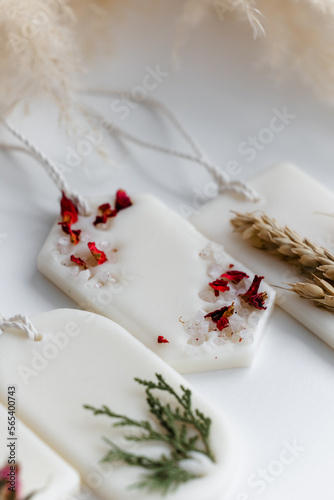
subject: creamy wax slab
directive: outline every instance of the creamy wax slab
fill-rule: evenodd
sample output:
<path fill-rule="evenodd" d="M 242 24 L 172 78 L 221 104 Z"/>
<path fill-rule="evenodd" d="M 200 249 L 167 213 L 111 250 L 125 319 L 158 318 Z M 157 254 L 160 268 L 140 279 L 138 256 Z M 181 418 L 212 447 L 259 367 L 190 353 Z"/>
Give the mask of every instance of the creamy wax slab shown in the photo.
<path fill-rule="evenodd" d="M 260 284 L 259 293 L 267 294 L 263 310 L 252 306 L 240 298 L 250 287 L 255 276 L 242 264 L 226 253 L 221 245 L 212 243 L 189 223 L 151 195 L 140 195 L 132 197 L 132 205 L 108 219 L 106 223 L 93 225 L 107 201 L 114 204 L 114 197 L 91 200 L 92 214 L 88 217 L 79 216 L 72 229 L 81 230 L 79 244 L 71 243 L 69 235 L 65 235 L 59 222 L 55 224 L 39 256 L 38 265 L 40 270 L 83 308 L 97 312 L 119 323 L 179 372 L 192 372 L 249 365 L 259 344 L 274 304 L 275 293 L 265 281 Z M 230 271 L 246 273 L 244 279 L 228 279 L 224 288 L 224 283 L 211 285 Z M 262 267 L 260 263 L 253 271 L 262 276 Z M 89 249 L 95 244 L 95 258 Z"/>
<path fill-rule="evenodd" d="M 146 469 L 119 464 L 100 464 L 111 446 L 103 440 L 103 436 L 130 453 L 157 458 L 164 454 L 168 456 L 171 450 L 168 444 L 156 440 L 153 444 L 139 443 L 125 440 L 124 435 L 128 428 L 112 426 L 115 421 L 105 416 L 94 416 L 91 411 L 83 408 L 84 404 L 100 407 L 105 404 L 113 411 L 137 420 L 147 420 L 161 433 L 161 428 L 149 412 L 146 400 L 145 387 L 134 381 L 135 377 L 153 382 L 157 373 L 162 375 L 167 383 L 180 395 L 180 385 L 189 388 L 188 383 L 176 372 L 120 326 L 104 317 L 83 311 L 64 309 L 46 313 L 30 318 L 42 337 L 42 341 L 31 341 L 18 332 L 7 333 L 0 338 L 1 352 L 6 353 L 0 365 L 0 400 L 7 401 L 7 386 L 12 384 L 17 386 L 19 416 L 25 423 L 79 471 L 83 481 L 101 498 L 107 500 L 159 500 L 161 495 L 145 490 L 129 487 L 141 480 Z M 174 500 L 189 498 L 193 500 L 219 500 L 226 493 L 236 469 L 236 446 L 230 428 L 226 425 L 225 418 L 200 396 L 192 390 L 192 403 L 193 413 L 197 409 L 212 421 L 208 439 L 215 461 L 210 460 L 204 455 L 195 452 L 191 460 L 184 460 L 183 467 L 201 477 L 182 484 L 174 493 L 170 493 L 168 497 Z M 170 403 L 172 409 L 177 409 L 170 394 L 160 391 L 153 394 L 162 401 Z M 136 428 L 132 428 L 128 431 L 134 435 Z"/>
<path fill-rule="evenodd" d="M 276 285 L 288 289 L 288 284 L 305 280 L 299 274 L 297 268 L 273 255 L 252 247 L 248 240 L 243 240 L 240 234 L 235 233 L 230 221 L 233 216 L 232 211 L 243 213 L 258 211 L 263 212 L 269 216 L 274 217 L 281 226 L 286 225 L 302 236 L 334 253 L 334 219 L 324 214 L 333 214 L 334 208 L 334 195 L 329 191 L 295 166 L 290 164 L 279 164 L 260 174 L 250 181 L 261 197 L 260 201 L 256 203 L 248 202 L 230 194 L 225 194 L 216 198 L 191 217 L 191 222 L 204 234 L 215 241 L 224 243 L 226 250 L 241 260 L 254 271 L 260 268 L 271 285 Z M 303 299 L 291 292 L 280 290 L 278 301 L 279 305 L 322 339 L 334 349 L 334 322 L 333 314 L 322 308 L 315 307 L 307 300 Z"/>
<path fill-rule="evenodd" d="M 14 479 L 15 488 L 19 483 L 21 492 L 19 499 L 28 497 L 31 493 L 35 492 L 32 498 L 35 500 L 66 500 L 72 498 L 74 499 L 79 490 L 80 482 L 79 474 L 20 421 L 16 418 L 15 425 L 10 427 L 8 432 L 8 417 L 12 420 L 9 416 L 8 407 L 0 404 L 0 470 L 5 467 L 11 467 L 14 459 L 15 463 L 19 465 L 20 469 Z M 1 377 L 1 385 L 2 399 L 6 400 L 7 388 L 4 379 Z M 15 392 L 15 401 L 20 405 L 20 393 Z M 9 431 L 15 433 L 9 437 Z M 7 354 L 6 359 L 11 358 Z M 15 432 L 11 429 L 15 426 Z M 8 387 L 11 387 L 8 381 Z M 2 498 L 8 498 L 0 496 Z"/>

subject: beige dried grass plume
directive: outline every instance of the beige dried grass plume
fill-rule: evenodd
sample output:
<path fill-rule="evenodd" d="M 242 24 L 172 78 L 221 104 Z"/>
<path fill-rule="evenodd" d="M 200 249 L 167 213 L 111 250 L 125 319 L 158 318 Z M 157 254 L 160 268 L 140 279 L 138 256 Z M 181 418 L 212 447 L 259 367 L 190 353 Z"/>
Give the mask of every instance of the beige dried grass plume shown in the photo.
<path fill-rule="evenodd" d="M 63 115 L 68 115 L 76 107 L 73 92 L 77 75 L 82 69 L 82 63 L 86 58 L 88 46 L 97 46 L 96 42 L 101 42 L 105 49 L 110 47 L 108 37 L 112 23 L 120 19 L 124 20 L 129 6 L 147 16 L 154 5 L 172 0 L 144 0 L 140 2 L 133 0 L 0 0 L 0 39 L 1 49 L 0 66 L 1 76 L 0 99 L 0 118 L 6 116 L 19 101 L 29 102 L 34 95 L 45 92 L 56 100 Z M 221 30 L 232 14 L 246 19 L 256 37 L 266 32 L 263 42 L 267 61 L 275 67 L 297 67 L 305 79 L 314 84 L 322 97 L 334 98 L 334 0 L 183 0 L 183 11 L 178 22 L 177 44 L 181 46 L 186 42 L 190 27 L 198 24 L 207 13 L 222 18 Z"/>
<path fill-rule="evenodd" d="M 110 27 L 108 22 L 116 6 L 124 8 L 128 1 L 112 0 L 0 0 L 0 44 L 1 48 L 0 67 L 1 80 L 0 91 L 0 118 L 6 117 L 19 102 L 29 103 L 35 95 L 44 94 L 51 96 L 59 107 L 61 116 L 71 120 L 76 113 L 76 100 L 74 93 L 76 86 L 76 78 L 84 69 L 83 63 L 86 53 L 87 45 L 96 46 L 98 41 L 104 38 Z"/>
<path fill-rule="evenodd" d="M 230 13 L 234 13 L 238 16 L 247 20 L 253 32 L 254 38 L 264 35 L 264 29 L 262 23 L 262 14 L 257 8 L 254 0 L 183 0 L 184 4 L 180 18 L 178 20 L 178 26 L 175 43 L 175 49 L 173 55 L 174 62 L 178 67 L 182 58 L 180 52 L 183 46 L 189 41 L 190 33 L 190 28 L 197 26 L 209 14 L 214 14 L 218 19 L 222 21 L 222 30 L 224 26 L 223 22 L 227 19 Z"/>
<path fill-rule="evenodd" d="M 0 65 L 1 78 L 0 93 L 0 119 L 4 119 L 20 101 L 28 104 L 35 95 L 45 94 L 52 97 L 59 107 L 61 117 L 71 122 L 78 114 L 75 90 L 77 86 L 77 76 L 86 71 L 88 56 L 101 44 L 107 54 L 110 43 L 111 21 L 120 19 L 128 6 L 136 4 L 135 0 L 0 0 L 0 44 L 1 48 Z M 141 11 L 148 5 L 149 0 L 142 0 Z"/>
<path fill-rule="evenodd" d="M 264 55 L 265 60 L 276 69 L 281 69 L 280 74 L 283 75 L 285 69 L 298 71 L 306 82 L 312 85 L 322 99 L 334 100 L 334 0 L 259 0 L 258 6 L 264 16 L 264 26 L 267 34 L 264 46 L 265 50 Z"/>
<path fill-rule="evenodd" d="M 65 115 L 70 108 L 73 79 L 78 70 L 76 46 L 71 27 L 73 17 L 67 0 L 58 0 L 53 3 L 56 7 L 49 7 L 47 2 L 43 2 L 39 0 L 0 0 L 0 44 L 1 48 L 0 67 L 1 80 L 0 93 L 0 118 L 6 117 L 19 101 L 29 102 L 34 95 L 45 92 L 53 97 L 60 107 Z"/>
<path fill-rule="evenodd" d="M 81 54 L 83 58 L 89 58 L 93 55 L 97 48 L 102 48 L 102 52 L 108 55 L 112 53 L 113 38 L 112 33 L 112 26 L 121 23 L 125 23 L 127 15 L 130 10 L 135 11 L 140 11 L 143 16 L 149 14 L 148 8 L 153 6 L 156 1 L 152 0 L 140 0 L 140 2 L 133 0 L 70 0 L 70 5 L 75 17 L 75 26 L 74 24 L 75 33 L 81 49 Z"/>
<path fill-rule="evenodd" d="M 292 71 L 297 70 L 305 80 L 315 88 L 321 98 L 334 101 L 334 0 L 185 0 L 186 4 L 183 16 L 183 31 L 185 25 L 195 25 L 210 11 L 216 10 L 216 14 L 222 21 L 222 29 L 224 29 L 224 24 L 231 15 L 245 19 L 249 22 L 255 38 L 264 34 L 262 43 L 263 47 L 263 60 L 277 70 L 281 78 Z"/>

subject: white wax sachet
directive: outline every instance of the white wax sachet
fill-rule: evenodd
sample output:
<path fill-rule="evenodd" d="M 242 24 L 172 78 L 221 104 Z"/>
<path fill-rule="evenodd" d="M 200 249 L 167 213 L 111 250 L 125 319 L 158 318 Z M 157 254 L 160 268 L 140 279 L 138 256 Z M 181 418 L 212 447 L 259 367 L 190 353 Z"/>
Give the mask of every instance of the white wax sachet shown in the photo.
<path fill-rule="evenodd" d="M 102 211 L 97 208 L 105 199 L 91 201 L 92 213 L 90 217 L 80 216 L 71 231 L 81 230 L 79 243 L 74 245 L 63 231 L 61 225 L 55 224 L 39 256 L 38 263 L 39 269 L 82 307 L 106 316 L 120 324 L 173 367 L 182 373 L 250 365 L 261 339 L 274 304 L 275 293 L 267 283 L 261 283 L 261 294 L 267 293 L 264 309 L 259 309 L 242 300 L 240 296 L 248 290 L 254 278 L 245 266 L 224 252 L 222 246 L 211 243 L 190 224 L 149 194 L 133 197 L 131 206 L 120 211 L 117 216 L 108 218 L 105 224 L 94 225 L 95 218 Z M 230 271 L 243 271 L 247 276 L 236 284 L 230 278 L 226 283 L 226 291 L 213 290 L 211 283 Z M 230 319 L 218 322 L 220 314 L 227 318 L 231 314 Z M 262 275 L 262 267 L 258 266 L 257 273 Z M 214 319 L 207 315 L 216 311 Z M 91 253 L 89 245 L 93 250 L 95 257 Z"/>
<path fill-rule="evenodd" d="M 16 418 L 13 424 L 12 398 L 9 403 L 9 407 L 0 405 L 0 470 L 7 469 L 7 485 L 15 490 L 18 500 L 25 498 L 34 492 L 33 500 L 58 500 L 75 498 L 79 490 L 80 482 L 79 474 L 20 421 Z M 2 392 L 5 396 L 7 387 L 2 384 L 6 382 L 2 378 L 1 383 Z M 19 402 L 19 393 L 15 392 L 15 401 Z M 6 496 L 2 497 L 0 492 L 0 498 L 7 498 Z M 19 470 L 15 469 L 18 465 Z"/>
<path fill-rule="evenodd" d="M 110 418 L 103 416 L 94 416 L 91 411 L 83 408 L 84 404 L 100 407 L 105 404 L 114 411 L 137 420 L 151 420 L 146 399 L 145 388 L 134 381 L 135 377 L 151 381 L 155 379 L 158 372 L 165 380 L 179 394 L 181 385 L 189 389 L 187 381 L 120 326 L 104 317 L 83 311 L 64 309 L 41 314 L 30 319 L 43 339 L 34 342 L 18 332 L 7 333 L 0 338 L 1 352 L 6 353 L 0 365 L 0 400 L 7 401 L 7 385 L 13 384 L 17 386 L 19 416 L 24 422 L 80 472 L 83 482 L 93 489 L 100 498 L 107 500 L 144 500 L 161 498 L 160 494 L 150 493 L 145 489 L 128 488 L 140 480 L 145 470 L 139 466 L 100 464 L 101 460 L 109 450 L 110 445 L 102 439 L 103 435 L 130 453 L 156 458 L 164 454 L 168 456 L 171 450 L 171 446 L 158 440 L 152 444 L 124 440 L 124 427 L 114 427 Z M 185 498 L 219 500 L 229 486 L 236 469 L 236 445 L 223 416 L 192 391 L 192 409 L 197 409 L 212 421 L 208 439 L 215 461 L 210 460 L 205 456 L 195 452 L 191 460 L 184 460 L 182 467 L 200 476 L 181 485 L 169 498 L 180 500 Z M 176 408 L 170 395 L 161 391 L 153 395 L 165 403 L 170 403 L 172 410 Z M 157 420 L 152 419 L 153 428 L 161 432 Z"/>
<path fill-rule="evenodd" d="M 197 213 L 191 216 L 190 221 L 205 235 L 215 241 L 224 243 L 226 250 L 241 260 L 254 271 L 260 268 L 268 281 L 273 285 L 288 288 L 288 283 L 305 280 L 300 276 L 297 268 L 273 255 L 252 247 L 248 240 L 242 239 L 241 235 L 235 232 L 230 221 L 233 217 L 232 210 L 242 213 L 258 211 L 276 219 L 281 226 L 286 226 L 295 231 L 302 237 L 306 237 L 312 242 L 334 253 L 334 219 L 328 216 L 333 213 L 334 201 L 334 195 L 310 177 L 295 166 L 290 164 L 279 164 L 260 174 L 250 181 L 261 197 L 260 201 L 255 203 L 246 201 L 232 194 L 227 193 L 218 197 L 206 205 Z M 308 301 L 289 291 L 280 290 L 278 301 L 279 305 L 322 339 L 334 348 L 334 327 L 333 314 L 323 308 L 317 308 Z"/>

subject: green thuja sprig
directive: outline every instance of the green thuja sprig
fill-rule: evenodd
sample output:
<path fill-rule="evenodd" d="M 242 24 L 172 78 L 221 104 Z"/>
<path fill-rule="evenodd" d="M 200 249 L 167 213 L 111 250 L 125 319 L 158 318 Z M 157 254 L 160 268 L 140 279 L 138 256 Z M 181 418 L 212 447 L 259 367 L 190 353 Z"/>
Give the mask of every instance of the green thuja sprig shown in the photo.
<path fill-rule="evenodd" d="M 209 441 L 211 425 L 211 419 L 207 417 L 197 409 L 192 409 L 192 392 L 181 385 L 181 394 L 177 393 L 164 379 L 162 375 L 156 373 L 157 381 L 146 381 L 135 377 L 136 382 L 146 387 L 146 399 L 150 412 L 155 418 L 156 426 L 147 420 L 134 420 L 128 417 L 114 412 L 107 406 L 97 408 L 87 405 L 83 408 L 93 411 L 94 415 L 104 415 L 119 420 L 112 425 L 116 427 L 136 427 L 144 431 L 138 435 L 125 435 L 126 440 L 140 442 L 152 441 L 164 443 L 169 449 L 169 454 L 163 454 L 160 458 L 156 459 L 134 454 L 123 450 L 110 440 L 103 438 L 111 448 L 102 462 L 122 462 L 132 466 L 139 466 L 149 471 L 142 476 L 142 480 L 132 486 L 146 489 L 151 492 L 166 494 L 178 488 L 181 484 L 200 477 L 199 474 L 192 473 L 182 467 L 180 462 L 192 458 L 194 452 L 201 453 L 214 462 L 215 460 Z M 155 391 L 162 391 L 170 394 L 173 398 L 173 408 L 169 403 L 165 404 L 158 397 Z"/>

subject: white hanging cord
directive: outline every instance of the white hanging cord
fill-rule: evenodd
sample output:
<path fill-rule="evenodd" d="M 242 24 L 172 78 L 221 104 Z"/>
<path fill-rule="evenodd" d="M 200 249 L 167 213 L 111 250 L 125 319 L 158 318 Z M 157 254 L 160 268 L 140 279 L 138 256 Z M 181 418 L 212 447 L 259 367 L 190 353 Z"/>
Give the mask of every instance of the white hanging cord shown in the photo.
<path fill-rule="evenodd" d="M 19 314 L 13 316 L 7 319 L 0 313 L 0 337 L 6 331 L 12 329 L 19 330 L 23 332 L 27 335 L 29 339 L 36 341 L 42 339 L 39 333 L 30 321 L 27 316 Z"/>
<path fill-rule="evenodd" d="M 4 125 L 8 131 L 18 139 L 25 147 L 18 150 L 28 153 L 38 161 L 43 167 L 60 191 L 64 192 L 66 196 L 72 200 L 78 208 L 79 213 L 83 215 L 89 215 L 90 211 L 87 201 L 77 193 L 71 190 L 64 176 L 54 162 L 46 156 L 43 152 L 12 124 L 7 121 L 3 121 Z M 15 147 L 7 146 L 6 149 L 12 149 Z"/>
<path fill-rule="evenodd" d="M 112 133 L 122 136 L 126 139 L 140 146 L 166 154 L 174 156 L 190 161 L 196 162 L 201 165 L 204 166 L 218 184 L 220 192 L 233 191 L 244 196 L 248 200 L 255 202 L 261 198 L 252 186 L 242 181 L 231 181 L 229 175 L 223 171 L 216 165 L 207 159 L 207 157 L 200 147 L 197 142 L 181 123 L 174 113 L 164 104 L 156 99 L 147 98 L 143 101 L 139 101 L 143 104 L 147 104 L 161 111 L 194 151 L 195 155 L 190 154 L 178 151 L 154 144 L 136 137 L 110 122 L 110 126 Z M 88 89 L 81 92 L 93 95 L 120 96 L 127 99 L 133 99 L 132 93 L 119 91 L 94 89 Z M 101 119 L 101 115 L 95 112 L 92 112 L 96 117 Z"/>
<path fill-rule="evenodd" d="M 0 150 L 4 151 L 8 151 L 10 152 L 12 151 L 24 153 L 29 155 L 32 156 L 31 151 L 24 147 L 25 146 L 20 146 L 12 144 L 0 142 Z"/>

